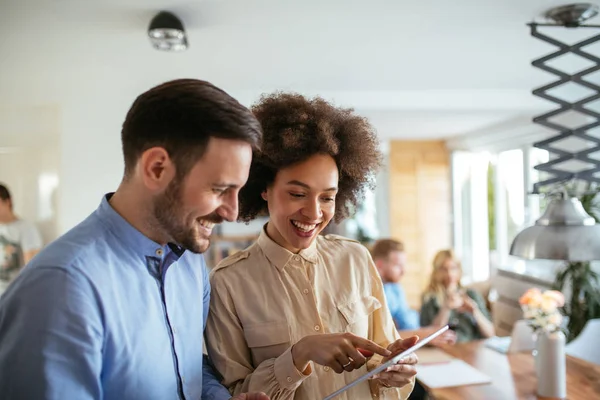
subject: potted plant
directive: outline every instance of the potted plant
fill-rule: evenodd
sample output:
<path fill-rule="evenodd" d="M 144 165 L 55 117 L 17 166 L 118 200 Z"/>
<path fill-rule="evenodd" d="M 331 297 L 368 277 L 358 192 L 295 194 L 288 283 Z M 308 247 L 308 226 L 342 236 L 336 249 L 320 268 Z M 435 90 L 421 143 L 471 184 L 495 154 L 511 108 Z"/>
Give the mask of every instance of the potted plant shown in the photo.
<path fill-rule="evenodd" d="M 570 342 L 580 334 L 588 320 L 598 318 L 600 318 L 600 276 L 597 272 L 593 270 L 590 262 L 569 262 L 565 267 L 557 273 L 553 288 L 563 293 L 569 293 L 569 298 L 563 308 L 563 313 L 568 317 L 567 332 L 567 342 Z M 597 196 L 600 191 L 600 185 L 588 183 L 584 190 L 582 195 L 577 196 L 581 202 L 586 212 L 596 220 L 596 223 L 600 222 L 600 206 Z M 572 193 L 576 191 L 571 188 Z"/>

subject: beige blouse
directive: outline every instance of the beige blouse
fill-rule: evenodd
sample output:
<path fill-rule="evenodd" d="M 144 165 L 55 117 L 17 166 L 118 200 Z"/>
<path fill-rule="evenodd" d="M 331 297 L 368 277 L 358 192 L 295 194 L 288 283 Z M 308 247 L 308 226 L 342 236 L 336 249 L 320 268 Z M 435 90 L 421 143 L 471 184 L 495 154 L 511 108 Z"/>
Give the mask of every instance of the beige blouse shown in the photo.
<path fill-rule="evenodd" d="M 337 374 L 329 368 L 311 363 L 304 373 L 297 370 L 292 359 L 291 347 L 303 337 L 316 334 L 350 332 L 369 339 L 385 347 L 399 338 L 385 300 L 382 283 L 368 251 L 359 243 L 336 235 L 318 236 L 311 247 L 294 254 L 274 243 L 263 230 L 257 241 L 247 249 L 224 260 L 211 272 L 211 302 L 206 331 L 206 342 L 209 356 L 223 378 L 223 383 L 234 394 L 261 390 L 273 399 L 320 400 L 378 365 L 381 359 L 378 355 L 358 370 Z M 377 380 L 363 383 L 338 396 L 339 400 L 386 399 L 407 399 L 415 381 L 401 389 L 382 387 Z"/>

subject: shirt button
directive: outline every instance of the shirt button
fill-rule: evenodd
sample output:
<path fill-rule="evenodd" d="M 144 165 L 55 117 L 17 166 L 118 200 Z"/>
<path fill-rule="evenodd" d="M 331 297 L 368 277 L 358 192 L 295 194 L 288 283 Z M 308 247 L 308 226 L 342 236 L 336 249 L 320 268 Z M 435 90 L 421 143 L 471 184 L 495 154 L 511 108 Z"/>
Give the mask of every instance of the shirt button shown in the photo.
<path fill-rule="evenodd" d="M 155 253 L 156 253 L 157 256 L 161 257 L 163 254 L 163 250 L 164 249 L 160 248 L 158 249 L 157 249 Z"/>
<path fill-rule="evenodd" d="M 177 334 L 177 329 L 175 328 L 173 328 L 173 334 Z"/>
<path fill-rule="evenodd" d="M 300 256 L 295 255 L 293 259 L 295 260 L 293 261 L 300 261 Z"/>
<path fill-rule="evenodd" d="M 287 382 L 292 382 L 292 378 L 288 376 L 287 378 Z"/>
<path fill-rule="evenodd" d="M 305 295 L 309 293 L 309 290 L 308 289 L 304 289 L 303 292 Z"/>
<path fill-rule="evenodd" d="M 185 383 L 185 378 L 183 376 L 181 377 L 182 383 L 186 384 Z"/>
<path fill-rule="evenodd" d="M 330 367 L 326 366 L 325 365 L 324 369 L 327 373 L 330 369 Z"/>
<path fill-rule="evenodd" d="M 319 331 L 320 330 L 320 326 L 319 325 L 315 325 L 314 328 L 315 331 Z"/>

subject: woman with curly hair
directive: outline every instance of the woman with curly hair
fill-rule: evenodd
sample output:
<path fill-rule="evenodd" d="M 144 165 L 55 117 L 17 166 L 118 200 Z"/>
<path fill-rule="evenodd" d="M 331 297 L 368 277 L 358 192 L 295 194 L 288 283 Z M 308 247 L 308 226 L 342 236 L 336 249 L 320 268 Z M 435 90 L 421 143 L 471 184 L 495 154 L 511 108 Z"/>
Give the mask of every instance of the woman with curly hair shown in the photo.
<path fill-rule="evenodd" d="M 247 184 L 240 192 L 239 220 L 248 221 L 266 214 L 270 218 L 256 242 L 248 248 L 222 261 L 211 273 L 212 296 L 206 335 L 208 353 L 223 378 L 223 383 L 233 394 L 251 390 L 262 390 L 274 399 L 316 400 L 321 399 L 359 377 L 389 357 L 413 345 L 418 338 L 400 339 L 384 298 L 383 286 L 368 250 L 359 243 L 339 236 L 318 234 L 333 220 L 340 222 L 362 201 L 366 189 L 371 186 L 382 159 L 376 134 L 368 122 L 348 109 L 336 108 L 320 98 L 309 99 L 297 94 L 277 93 L 262 98 L 252 109 L 262 126 L 264 133 L 262 149 L 254 154 Z M 406 399 L 414 384 L 416 356 L 412 355 L 374 378 L 341 394 L 339 399 Z"/>

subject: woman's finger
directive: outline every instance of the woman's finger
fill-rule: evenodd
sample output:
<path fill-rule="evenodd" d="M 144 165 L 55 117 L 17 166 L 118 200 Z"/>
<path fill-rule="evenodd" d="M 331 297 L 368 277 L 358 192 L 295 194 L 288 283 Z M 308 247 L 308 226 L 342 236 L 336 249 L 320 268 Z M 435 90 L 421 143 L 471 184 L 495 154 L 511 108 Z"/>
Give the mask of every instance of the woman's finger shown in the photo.
<path fill-rule="evenodd" d="M 399 360 L 397 364 L 412 365 L 418 364 L 418 356 L 415 354 L 413 353 Z"/>
<path fill-rule="evenodd" d="M 357 348 L 350 346 L 349 346 L 343 350 L 347 353 L 346 354 L 353 362 L 354 369 L 358 369 L 359 368 L 367 362 L 367 360 L 364 356 Z"/>
<path fill-rule="evenodd" d="M 409 378 L 417 374 L 416 368 L 412 365 L 406 364 L 397 364 L 387 368 L 385 372 L 379 373 L 380 379 L 393 379 L 394 377 L 398 378 L 402 376 L 403 377 L 407 377 Z"/>
<path fill-rule="evenodd" d="M 335 356 L 336 361 L 337 361 L 343 370 L 337 373 L 340 373 L 344 371 L 344 370 L 348 372 L 349 372 L 355 369 L 353 360 L 346 355 L 342 353 L 340 353 Z"/>
<path fill-rule="evenodd" d="M 405 375 L 408 379 L 416 373 L 416 369 L 409 365 L 401 364 L 397 364 L 390 367 L 386 368 L 386 370 L 377 374 L 373 376 L 374 379 L 387 380 L 394 378 L 399 379 Z M 412 370 L 414 370 L 414 374 L 412 374 Z"/>
<path fill-rule="evenodd" d="M 344 372 L 344 368 L 340 362 L 335 359 L 334 359 L 327 365 L 337 373 L 340 374 Z"/>

